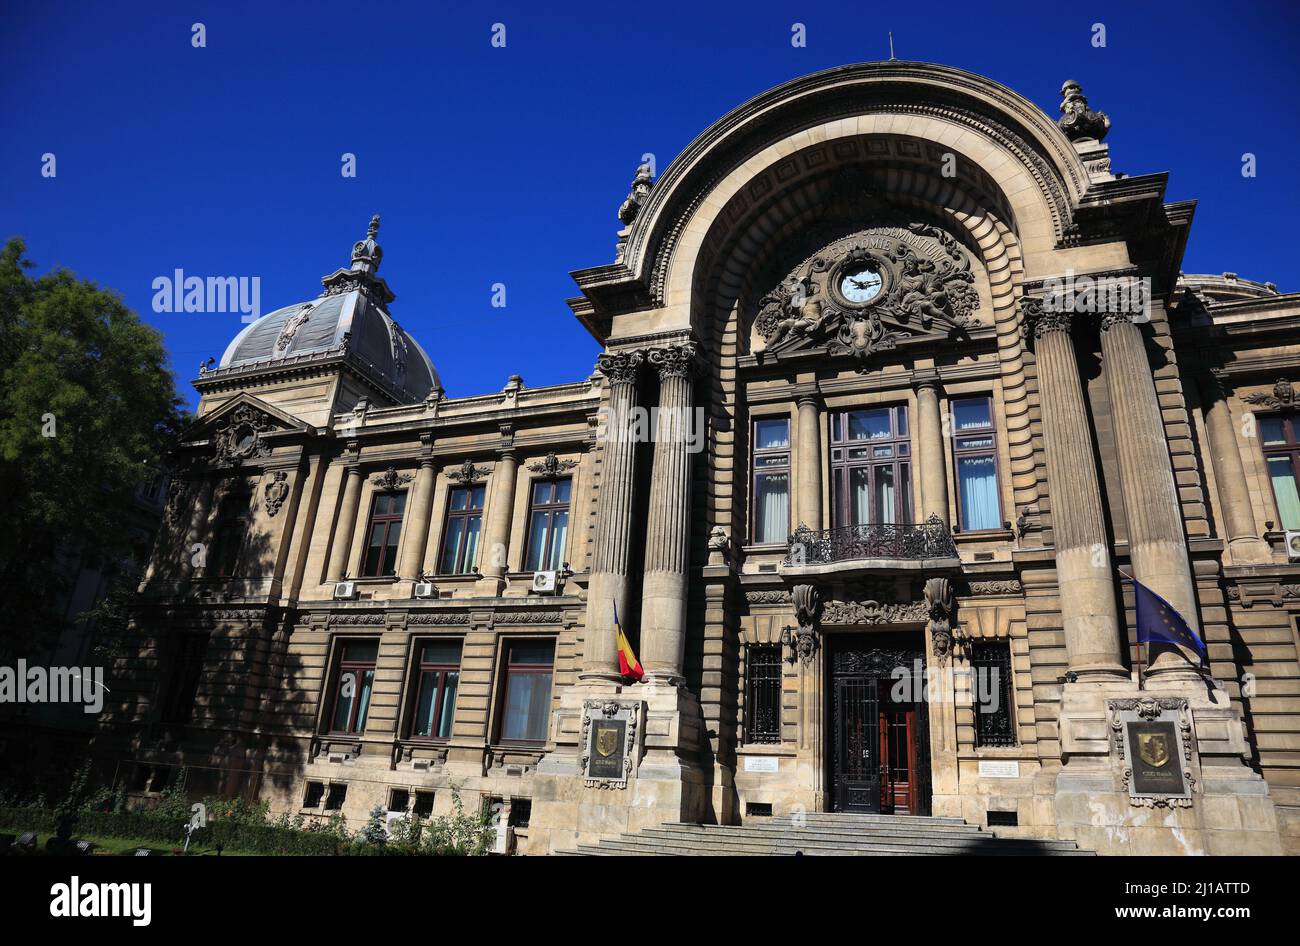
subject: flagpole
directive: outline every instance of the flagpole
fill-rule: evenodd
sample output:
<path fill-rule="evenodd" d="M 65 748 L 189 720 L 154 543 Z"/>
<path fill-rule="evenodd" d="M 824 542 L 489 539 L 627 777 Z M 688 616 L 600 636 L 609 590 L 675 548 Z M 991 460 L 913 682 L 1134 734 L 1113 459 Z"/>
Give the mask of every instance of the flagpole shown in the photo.
<path fill-rule="evenodd" d="M 1143 658 L 1141 636 L 1139 633 L 1136 645 L 1137 669 L 1137 684 L 1140 692 L 1143 688 Z M 1125 573 L 1123 569 L 1116 565 L 1116 569 L 1123 578 L 1132 582 L 1136 585 L 1136 579 L 1131 575 Z"/>

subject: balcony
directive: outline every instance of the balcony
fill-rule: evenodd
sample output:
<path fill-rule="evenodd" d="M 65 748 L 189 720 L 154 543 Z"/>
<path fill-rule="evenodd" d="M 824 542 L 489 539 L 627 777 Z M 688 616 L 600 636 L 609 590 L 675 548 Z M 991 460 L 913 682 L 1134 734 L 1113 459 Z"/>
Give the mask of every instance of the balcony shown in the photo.
<path fill-rule="evenodd" d="M 789 538 L 787 555 L 777 570 L 782 574 L 793 577 L 852 572 L 887 571 L 931 571 L 960 568 L 960 562 L 952 532 L 936 515 L 921 523 L 859 525 L 816 531 L 801 525 Z"/>

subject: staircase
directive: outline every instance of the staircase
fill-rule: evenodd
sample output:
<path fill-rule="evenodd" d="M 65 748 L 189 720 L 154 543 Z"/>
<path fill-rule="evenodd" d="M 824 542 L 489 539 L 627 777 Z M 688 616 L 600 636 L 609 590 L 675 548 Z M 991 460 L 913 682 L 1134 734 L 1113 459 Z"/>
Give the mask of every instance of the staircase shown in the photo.
<path fill-rule="evenodd" d="M 668 823 L 592 844 L 580 844 L 575 850 L 556 852 L 569 855 L 636 856 L 666 855 L 763 856 L 841 856 L 942 855 L 1053 856 L 1093 856 L 1093 852 L 1080 850 L 1074 842 L 1002 838 L 956 818 L 920 817 L 832 813 L 809 813 L 800 817 L 798 826 L 790 816 L 755 819 L 742 826 L 704 825 L 685 823 Z"/>

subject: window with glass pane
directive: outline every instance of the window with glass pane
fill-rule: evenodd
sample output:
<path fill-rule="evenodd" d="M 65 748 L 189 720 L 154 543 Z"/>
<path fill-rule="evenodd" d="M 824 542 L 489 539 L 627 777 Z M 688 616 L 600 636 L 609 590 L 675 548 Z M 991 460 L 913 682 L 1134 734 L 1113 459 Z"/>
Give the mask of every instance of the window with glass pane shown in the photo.
<path fill-rule="evenodd" d="M 952 400 L 954 451 L 958 487 L 961 528 L 966 531 L 1001 529 L 1003 523 L 998 484 L 995 433 L 992 414 L 992 401 L 989 396 Z"/>
<path fill-rule="evenodd" d="M 438 640 L 421 643 L 418 647 L 416 674 L 416 694 L 411 735 L 418 738 L 445 739 L 450 737 L 460 673 L 461 645 L 460 640 Z"/>
<path fill-rule="evenodd" d="M 366 548 L 361 573 L 365 577 L 394 576 L 396 572 L 396 560 L 406 499 L 406 492 L 376 493 L 372 503 L 371 514 L 368 521 Z"/>
<path fill-rule="evenodd" d="M 970 648 L 970 659 L 974 680 L 973 694 L 974 702 L 975 741 L 976 747 L 995 746 L 1014 746 L 1016 742 L 1012 668 L 1009 642 L 1005 640 L 986 640 L 972 640 Z"/>
<path fill-rule="evenodd" d="M 211 566 L 207 574 L 218 577 L 236 577 L 240 571 L 241 557 L 247 534 L 251 495 L 249 491 L 241 489 L 226 495 L 220 502 L 211 558 Z"/>
<path fill-rule="evenodd" d="M 781 645 L 766 645 L 749 645 L 746 649 L 746 683 L 745 728 L 746 742 L 750 744 L 772 744 L 781 742 L 780 725 L 781 681 Z"/>
<path fill-rule="evenodd" d="M 1300 529 L 1300 413 L 1262 417 L 1259 421 L 1268 476 L 1272 486 L 1282 529 Z"/>
<path fill-rule="evenodd" d="M 880 524 L 905 524 L 912 523 L 910 451 L 906 406 L 899 406 L 839 412 L 831 415 L 831 471 L 833 514 L 836 526 Z"/>
<path fill-rule="evenodd" d="M 789 537 L 790 525 L 790 423 L 788 418 L 756 419 L 754 426 L 753 467 L 754 471 L 753 542 L 757 544 L 774 544 L 785 543 Z"/>
<path fill-rule="evenodd" d="M 452 488 L 449 496 L 447 516 L 438 570 L 441 575 L 466 574 L 473 571 L 477 563 L 477 554 L 480 535 L 485 489 L 483 485 Z"/>
<path fill-rule="evenodd" d="M 569 509 L 572 483 L 571 479 L 564 478 L 553 480 L 533 480 L 530 505 L 525 571 L 547 571 L 558 570 L 563 566 L 569 519 Z"/>
<path fill-rule="evenodd" d="M 339 733 L 360 733 L 364 731 L 373 685 L 378 646 L 378 641 L 349 640 L 340 643 L 334 681 L 334 704 L 330 719 L 329 731 Z"/>
<path fill-rule="evenodd" d="M 508 642 L 504 665 L 504 684 L 501 690 L 499 740 L 503 743 L 526 743 L 539 744 L 545 742 L 549 716 L 555 644 L 553 639 L 541 640 L 517 640 Z"/>

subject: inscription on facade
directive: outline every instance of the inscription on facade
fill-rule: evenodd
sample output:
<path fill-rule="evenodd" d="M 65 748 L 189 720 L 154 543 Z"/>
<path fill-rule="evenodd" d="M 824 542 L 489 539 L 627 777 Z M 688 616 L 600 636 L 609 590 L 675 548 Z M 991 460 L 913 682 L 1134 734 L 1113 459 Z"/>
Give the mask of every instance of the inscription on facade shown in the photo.
<path fill-rule="evenodd" d="M 1182 770 L 1176 728 L 1172 719 L 1149 722 L 1130 721 L 1125 724 L 1133 791 L 1138 794 L 1149 795 L 1184 796 L 1188 793 Z"/>

